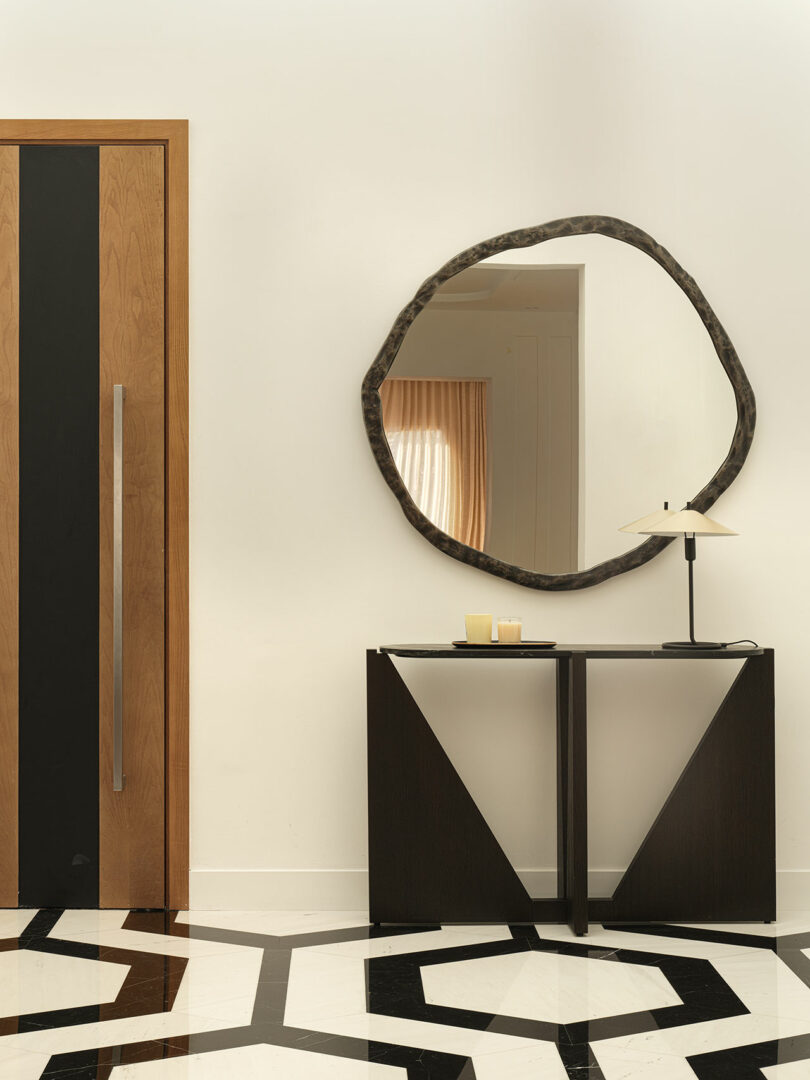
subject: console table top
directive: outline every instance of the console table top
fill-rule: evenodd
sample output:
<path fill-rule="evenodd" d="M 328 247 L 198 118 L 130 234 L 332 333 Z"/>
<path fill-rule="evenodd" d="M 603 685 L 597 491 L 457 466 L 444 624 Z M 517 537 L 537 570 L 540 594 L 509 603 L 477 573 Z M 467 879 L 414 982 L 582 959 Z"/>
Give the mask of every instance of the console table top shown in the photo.
<path fill-rule="evenodd" d="M 552 648 L 533 648 L 527 644 L 525 648 L 486 646 L 477 648 L 473 646 L 456 647 L 448 643 L 432 644 L 407 644 L 379 646 L 380 653 L 409 658 L 464 659 L 552 659 L 578 655 L 590 659 L 739 659 L 762 655 L 765 651 L 764 647 L 732 646 L 723 649 L 695 650 L 662 648 L 661 644 L 559 644 Z"/>

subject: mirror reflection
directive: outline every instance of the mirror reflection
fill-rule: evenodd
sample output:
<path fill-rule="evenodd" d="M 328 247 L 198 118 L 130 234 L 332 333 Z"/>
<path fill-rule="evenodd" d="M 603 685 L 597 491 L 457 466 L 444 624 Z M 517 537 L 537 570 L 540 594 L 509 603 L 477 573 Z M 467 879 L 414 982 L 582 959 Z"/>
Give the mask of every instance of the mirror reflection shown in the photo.
<path fill-rule="evenodd" d="M 639 249 L 604 236 L 593 234 L 555 239 L 533 248 L 505 252 L 467 269 L 445 282 L 412 324 L 380 389 L 384 429 L 394 461 L 413 501 L 429 520 L 455 539 L 514 566 L 556 575 L 584 569 L 636 547 L 640 539 L 617 529 L 667 498 L 672 506 L 683 506 L 710 479 L 728 453 L 736 421 L 735 397 L 706 330 L 685 294 L 663 269 Z"/>

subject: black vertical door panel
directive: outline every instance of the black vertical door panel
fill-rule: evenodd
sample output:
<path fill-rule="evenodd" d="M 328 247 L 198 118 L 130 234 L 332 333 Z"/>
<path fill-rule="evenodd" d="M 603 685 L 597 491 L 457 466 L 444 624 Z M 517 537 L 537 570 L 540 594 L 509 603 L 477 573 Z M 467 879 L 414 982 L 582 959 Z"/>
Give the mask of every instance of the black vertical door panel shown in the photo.
<path fill-rule="evenodd" d="M 22 146 L 20 153 L 20 905 L 94 907 L 98 902 L 98 517 L 99 453 L 98 418 L 99 362 L 98 147 Z"/>

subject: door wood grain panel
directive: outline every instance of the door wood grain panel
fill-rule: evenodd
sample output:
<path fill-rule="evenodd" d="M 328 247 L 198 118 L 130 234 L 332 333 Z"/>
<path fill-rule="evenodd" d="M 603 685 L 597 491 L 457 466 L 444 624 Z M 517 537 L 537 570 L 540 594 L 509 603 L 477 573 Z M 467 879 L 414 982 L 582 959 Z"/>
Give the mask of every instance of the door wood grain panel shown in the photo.
<path fill-rule="evenodd" d="M 164 901 L 164 272 L 164 147 L 104 146 L 100 148 L 99 188 L 100 326 L 100 756 L 100 907 L 163 907 Z M 113 792 L 112 685 L 113 385 L 124 384 L 124 546 L 123 550 L 124 692 L 124 791 Z M 127 664 L 127 656 L 138 656 L 138 664 Z"/>
<path fill-rule="evenodd" d="M 188 138 L 187 121 L 173 125 L 166 147 L 167 218 L 166 225 L 166 428 L 166 665 L 166 742 L 167 792 L 166 823 L 167 862 L 166 903 L 169 908 L 187 908 L 189 903 L 189 598 L 188 351 Z"/>
<path fill-rule="evenodd" d="M 18 896 L 18 639 L 19 558 L 18 553 L 19 513 L 19 151 L 16 146 L 0 146 L 0 907 L 17 907 Z"/>

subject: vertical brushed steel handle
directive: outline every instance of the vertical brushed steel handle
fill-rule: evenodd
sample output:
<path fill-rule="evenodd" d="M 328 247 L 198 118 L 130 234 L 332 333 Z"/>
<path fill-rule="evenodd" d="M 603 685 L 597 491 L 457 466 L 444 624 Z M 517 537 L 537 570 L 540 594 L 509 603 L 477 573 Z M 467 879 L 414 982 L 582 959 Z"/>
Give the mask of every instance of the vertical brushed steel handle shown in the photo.
<path fill-rule="evenodd" d="M 113 791 L 122 791 L 124 786 L 123 761 L 123 466 L 124 458 L 123 435 L 123 410 L 126 388 L 121 385 L 114 385 L 113 427 Z"/>

